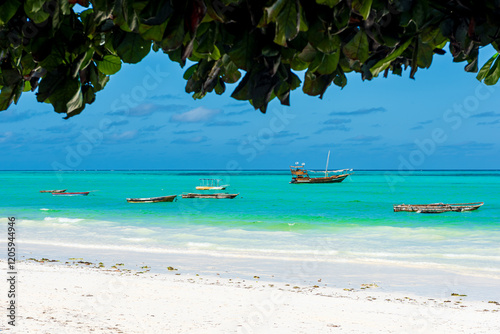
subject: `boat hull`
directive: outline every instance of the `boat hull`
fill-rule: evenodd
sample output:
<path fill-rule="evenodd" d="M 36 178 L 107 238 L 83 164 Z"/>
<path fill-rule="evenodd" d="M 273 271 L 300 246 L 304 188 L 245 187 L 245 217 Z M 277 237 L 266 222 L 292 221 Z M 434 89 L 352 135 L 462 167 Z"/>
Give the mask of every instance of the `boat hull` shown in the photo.
<path fill-rule="evenodd" d="M 64 189 L 60 190 L 41 190 L 40 193 L 62 193 L 66 191 L 68 189 Z"/>
<path fill-rule="evenodd" d="M 172 195 L 168 196 L 164 196 L 147 198 L 126 198 L 127 202 L 132 203 L 149 203 L 168 202 L 173 202 L 177 195 Z"/>
<path fill-rule="evenodd" d="M 60 193 L 52 193 L 52 195 L 65 196 L 86 196 L 91 192 L 73 192 L 69 193 L 64 192 Z"/>
<path fill-rule="evenodd" d="M 189 193 L 188 194 L 184 194 L 183 193 L 182 198 L 198 198 L 217 199 L 232 199 L 239 195 L 237 194 L 229 194 L 223 193 L 209 194 Z"/>
<path fill-rule="evenodd" d="M 476 202 L 474 203 L 463 203 L 447 204 L 441 203 L 425 204 L 405 205 L 407 204 L 395 205 L 393 206 L 394 212 L 406 212 L 429 213 L 457 212 L 473 211 L 479 209 L 485 202 Z"/>
<path fill-rule="evenodd" d="M 289 183 L 296 184 L 303 184 L 307 183 L 309 184 L 328 183 L 339 183 L 345 180 L 350 174 L 343 174 L 341 175 L 337 175 L 326 177 L 319 177 L 309 178 L 303 177 L 293 178 L 291 182 Z"/>

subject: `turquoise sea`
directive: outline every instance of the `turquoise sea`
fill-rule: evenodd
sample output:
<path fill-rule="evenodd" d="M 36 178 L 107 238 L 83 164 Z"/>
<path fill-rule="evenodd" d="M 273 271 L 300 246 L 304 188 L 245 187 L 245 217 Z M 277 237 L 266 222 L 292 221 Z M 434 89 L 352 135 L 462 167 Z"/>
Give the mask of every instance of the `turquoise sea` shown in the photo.
<path fill-rule="evenodd" d="M 500 171 L 422 171 L 414 172 L 382 171 L 357 171 L 340 184 L 289 184 L 291 177 L 289 171 L 74 171 L 70 172 L 6 171 L 0 173 L 2 184 L 0 191 L 1 196 L 0 221 L 4 222 L 13 215 L 17 220 L 17 238 L 18 244 L 67 246 L 92 249 L 133 250 L 168 254 L 173 253 L 215 255 L 230 254 L 243 257 L 269 259 L 311 259 L 341 263 L 383 263 L 411 266 L 430 266 L 452 271 L 500 277 Z M 484 206 L 474 212 L 431 214 L 393 212 L 392 204 L 479 202 L 485 202 Z M 181 199 L 181 193 L 194 192 L 200 178 L 222 178 L 230 187 L 225 191 L 240 194 L 234 199 Z M 148 197 L 178 194 L 178 201 L 171 203 L 131 204 L 126 202 L 126 197 Z M 92 191 L 88 197 L 60 197 L 38 192 L 42 189 L 67 189 L 71 191 Z"/>

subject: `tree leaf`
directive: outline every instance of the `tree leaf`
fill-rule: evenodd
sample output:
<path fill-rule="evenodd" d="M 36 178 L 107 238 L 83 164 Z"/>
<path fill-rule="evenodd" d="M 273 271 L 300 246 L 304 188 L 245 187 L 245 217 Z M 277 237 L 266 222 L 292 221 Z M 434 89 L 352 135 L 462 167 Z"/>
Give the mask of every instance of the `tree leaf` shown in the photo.
<path fill-rule="evenodd" d="M 263 20 L 264 20 L 263 24 L 266 25 L 270 23 L 271 22 L 276 22 L 277 17 L 283 8 L 287 0 L 276 0 L 271 6 L 267 7 L 264 9 L 264 13 Z"/>
<path fill-rule="evenodd" d="M 140 16 L 143 24 L 152 26 L 157 25 L 161 25 L 166 22 L 173 13 L 173 9 L 169 1 L 161 0 L 163 1 L 148 1 L 144 9 L 140 12 Z"/>
<path fill-rule="evenodd" d="M 296 37 L 299 31 L 300 27 L 300 23 L 299 8 L 300 4 L 296 1 L 286 1 L 285 4 L 279 13 L 276 19 L 276 32 L 274 42 L 280 45 L 285 46 L 287 41 L 292 39 Z"/>
<path fill-rule="evenodd" d="M 76 78 L 72 78 L 68 76 L 60 76 L 60 73 L 53 72 L 46 75 L 42 80 L 39 86 L 37 97 L 38 101 L 44 101 L 49 98 L 56 112 L 70 114 L 83 106 L 83 96 L 80 87 L 80 81 Z"/>
<path fill-rule="evenodd" d="M 418 48 L 418 58 L 417 65 L 422 68 L 428 68 L 431 66 L 434 54 L 433 49 L 430 45 L 423 43 L 419 41 Z"/>
<path fill-rule="evenodd" d="M 197 70 L 198 66 L 198 64 L 194 64 L 196 65 L 193 65 L 186 70 L 183 76 L 183 77 L 185 80 L 189 80 L 192 76 L 195 71 Z"/>
<path fill-rule="evenodd" d="M 26 92 L 31 91 L 32 87 L 30 81 L 25 81 L 24 85 L 23 92 Z"/>
<path fill-rule="evenodd" d="M 100 72 L 107 75 L 111 75 L 117 73 L 121 68 L 121 61 L 119 57 L 117 56 L 111 55 L 107 55 L 105 56 L 104 56 L 102 61 L 96 61 L 97 68 L 98 68 Z"/>
<path fill-rule="evenodd" d="M 372 0 L 352 0 L 352 7 L 353 11 L 354 11 L 362 16 L 365 21 L 369 16 L 372 4 Z"/>
<path fill-rule="evenodd" d="M 184 21 L 183 17 L 179 15 L 174 15 L 169 21 L 164 33 L 163 40 L 162 38 L 161 46 L 164 51 L 173 51 L 179 48 L 182 44 L 185 36 Z"/>
<path fill-rule="evenodd" d="M 90 104 L 94 102 L 96 97 L 95 91 L 93 87 L 91 86 L 85 86 L 84 89 L 82 87 L 83 95 L 83 102 L 86 104 Z"/>
<path fill-rule="evenodd" d="M 0 111 L 5 110 L 13 103 L 11 102 L 17 103 L 23 91 L 24 86 L 24 82 L 23 81 L 19 81 L 19 82 L 11 86 L 6 86 L 2 87 L 0 95 Z"/>
<path fill-rule="evenodd" d="M 307 44 L 305 48 L 299 53 L 297 57 L 304 62 L 308 63 L 312 62 L 315 58 L 317 53 L 316 49 L 310 44 Z"/>
<path fill-rule="evenodd" d="M 307 71 L 305 77 L 303 88 L 303 92 L 309 95 L 314 96 L 319 95 L 321 99 L 326 90 L 331 84 L 335 74 L 321 75 L 314 75 L 311 71 Z"/>
<path fill-rule="evenodd" d="M 326 54 L 337 52 L 340 48 L 341 41 L 339 36 L 332 34 L 329 29 L 324 26 L 322 22 L 318 20 L 312 27 L 310 27 L 307 34 L 309 43 L 313 46 L 318 50 Z"/>
<path fill-rule="evenodd" d="M 188 14 L 186 17 L 186 24 L 189 32 L 194 35 L 199 25 L 202 21 L 208 8 L 206 6 L 203 0 L 192 0 L 187 2 L 187 6 Z"/>
<path fill-rule="evenodd" d="M 61 83 L 64 79 L 64 76 L 60 73 L 56 71 L 51 71 L 46 74 L 42 79 L 39 85 L 38 90 L 36 94 L 38 102 L 45 102 L 51 96 L 53 92 Z"/>
<path fill-rule="evenodd" d="M 89 73 L 90 81 L 92 85 L 95 89 L 95 91 L 99 91 L 103 89 L 109 80 L 109 76 L 106 75 L 98 70 L 96 66 L 91 62 L 88 67 Z"/>
<path fill-rule="evenodd" d="M 411 11 L 412 16 L 412 20 L 416 25 L 418 29 L 423 29 L 421 28 L 425 26 L 426 20 L 426 16 L 429 11 L 428 5 L 427 1 L 413 1 L 413 7 Z"/>
<path fill-rule="evenodd" d="M 81 65 L 80 70 L 82 70 L 86 68 L 90 63 L 91 62 L 95 52 L 95 49 L 93 48 L 89 48 L 83 61 Z"/>
<path fill-rule="evenodd" d="M 151 41 L 147 41 L 142 38 L 138 33 L 125 33 L 125 37 L 121 41 L 116 48 L 116 51 L 122 60 L 126 63 L 137 63 L 143 59 L 149 52 L 151 48 Z"/>
<path fill-rule="evenodd" d="M 354 37 L 348 43 L 344 45 L 343 50 L 344 54 L 349 58 L 355 60 L 359 60 L 363 63 L 368 57 L 368 51 L 369 47 L 367 35 L 363 30 L 359 30 Z"/>
<path fill-rule="evenodd" d="M 147 40 L 151 40 L 159 42 L 162 41 L 164 33 L 166 29 L 168 22 L 168 20 L 159 25 L 147 25 L 143 24 L 139 25 L 139 32 L 143 38 L 143 39 Z"/>
<path fill-rule="evenodd" d="M 51 101 L 55 111 L 58 113 L 65 113 L 69 115 L 79 109 L 83 106 L 83 96 L 80 87 L 80 83 L 77 79 L 73 79 L 67 78 L 59 88 L 55 90 L 51 97 Z"/>
<path fill-rule="evenodd" d="M 331 54 L 336 52 L 340 50 L 340 46 L 341 42 L 340 37 L 337 35 L 332 35 L 328 33 L 325 37 L 320 43 L 316 45 L 316 48 L 320 51 L 326 54 Z"/>
<path fill-rule="evenodd" d="M 223 80 L 219 78 L 215 87 L 214 88 L 216 94 L 221 95 L 225 92 L 225 84 Z"/>
<path fill-rule="evenodd" d="M 342 70 L 339 68 L 335 77 L 333 80 L 334 84 L 342 88 L 344 88 L 347 84 L 347 78 Z"/>
<path fill-rule="evenodd" d="M 0 6 L 0 26 L 5 25 L 6 25 L 9 21 L 16 13 L 18 9 L 21 4 L 18 0 L 13 0 L 9 1 L 6 1 L 2 4 Z"/>
<path fill-rule="evenodd" d="M 45 0 L 26 0 L 24 3 L 24 9 L 28 17 L 36 24 L 42 23 L 43 22 L 47 20 L 50 16 L 51 15 L 47 12 L 46 12 L 44 8 Z"/>
<path fill-rule="evenodd" d="M 298 57 L 294 57 L 296 58 L 293 58 L 290 64 L 291 68 L 296 71 L 301 71 L 305 70 L 309 67 L 309 63 L 303 61 Z"/>
<path fill-rule="evenodd" d="M 226 83 L 236 83 L 241 77 L 241 73 L 236 65 L 231 61 L 230 57 L 227 54 L 222 57 L 222 66 L 221 79 Z"/>
<path fill-rule="evenodd" d="M 231 95 L 231 97 L 232 97 L 238 100 L 249 100 L 251 99 L 250 86 L 249 84 L 251 75 L 248 71 L 235 89 Z"/>
<path fill-rule="evenodd" d="M 340 0 L 316 0 L 316 3 L 326 5 L 332 8 L 340 2 Z"/>
<path fill-rule="evenodd" d="M 482 81 L 487 75 L 490 70 L 491 66 L 495 60 L 499 55 L 499 53 L 495 53 L 482 67 L 476 77 L 479 81 Z"/>
<path fill-rule="evenodd" d="M 382 71 L 383 71 L 390 66 L 391 62 L 401 55 L 408 47 L 411 43 L 413 39 L 411 38 L 397 48 L 391 53 L 386 57 L 377 62 L 374 66 L 370 68 L 370 70 L 373 75 L 374 76 L 378 76 L 378 74 Z"/>
<path fill-rule="evenodd" d="M 476 73 L 478 70 L 478 58 L 476 57 L 468 63 L 465 67 L 465 71 L 467 72 L 471 72 Z"/>
<path fill-rule="evenodd" d="M 497 83 L 500 77 L 500 58 L 498 57 L 497 57 L 494 63 L 486 76 L 483 82 L 487 85 L 493 85 Z"/>
<path fill-rule="evenodd" d="M 333 73 L 336 69 L 339 61 L 340 56 L 340 52 L 329 55 L 321 54 L 323 53 L 318 53 L 314 61 L 310 64 L 309 69 L 310 71 L 317 72 L 320 74 L 329 74 Z"/>
<path fill-rule="evenodd" d="M 214 60 L 217 60 L 221 58 L 221 54 L 219 49 L 214 44 L 214 48 L 213 50 L 210 54 L 210 58 Z"/>
<path fill-rule="evenodd" d="M 237 67 L 242 69 L 248 72 L 252 66 L 254 60 L 256 48 L 255 47 L 255 41 L 252 34 L 246 33 L 240 40 L 236 42 L 231 50 L 228 54 L 231 60 Z"/>
<path fill-rule="evenodd" d="M 126 31 L 130 30 L 134 32 L 138 25 L 139 21 L 136 10 L 139 9 L 134 7 L 136 1 L 130 0 L 122 0 L 116 2 L 115 9 L 120 13 L 119 18 L 123 17 L 123 21 L 119 26 Z M 141 10 L 144 8 L 140 8 Z"/>

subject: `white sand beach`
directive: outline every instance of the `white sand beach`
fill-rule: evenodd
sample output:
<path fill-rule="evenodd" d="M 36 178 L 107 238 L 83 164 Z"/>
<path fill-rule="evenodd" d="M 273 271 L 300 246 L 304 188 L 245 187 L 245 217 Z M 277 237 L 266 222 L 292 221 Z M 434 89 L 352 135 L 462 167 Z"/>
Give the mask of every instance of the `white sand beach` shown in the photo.
<path fill-rule="evenodd" d="M 466 296 L 452 296 L 441 298 L 434 296 L 418 296 L 397 292 L 382 291 L 375 283 L 343 289 L 326 286 L 323 282 L 305 286 L 265 281 L 256 276 L 251 279 L 186 274 L 179 270 L 161 274 L 146 272 L 129 271 L 119 266 L 115 268 L 94 268 L 98 265 L 73 262 L 69 264 L 40 263 L 32 261 L 23 261 L 17 264 L 18 275 L 17 292 L 17 312 L 16 327 L 1 325 L 6 333 L 233 333 L 500 333 L 500 301 L 468 301 Z M 2 276 L 7 277 L 5 261 L 0 261 Z"/>

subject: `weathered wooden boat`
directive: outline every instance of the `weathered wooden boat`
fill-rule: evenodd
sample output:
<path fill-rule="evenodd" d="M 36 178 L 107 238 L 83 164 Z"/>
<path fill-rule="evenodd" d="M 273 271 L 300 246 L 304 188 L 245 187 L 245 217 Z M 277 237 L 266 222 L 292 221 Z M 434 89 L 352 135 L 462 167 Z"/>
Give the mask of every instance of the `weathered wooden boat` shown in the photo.
<path fill-rule="evenodd" d="M 173 202 L 177 195 L 171 195 L 167 196 L 163 196 L 146 198 L 126 198 L 127 202 L 132 203 L 149 203 L 168 202 Z"/>
<path fill-rule="evenodd" d="M 295 166 L 290 166 L 290 171 L 292 174 L 292 180 L 290 183 L 298 184 L 299 183 L 338 183 L 343 181 L 350 175 L 355 173 L 347 173 L 353 170 L 351 169 L 343 169 L 331 171 L 328 171 L 328 163 L 330 159 L 330 151 L 328 151 L 328 156 L 326 159 L 326 167 L 325 171 L 313 171 L 305 169 L 305 164 L 299 165 L 299 162 L 295 163 Z M 324 176 L 312 177 L 308 173 L 324 173 Z M 331 172 L 334 175 L 330 175 Z"/>
<path fill-rule="evenodd" d="M 65 196 L 86 196 L 91 192 L 63 192 L 59 193 L 52 193 L 52 195 Z"/>
<path fill-rule="evenodd" d="M 194 193 L 187 193 L 189 194 L 184 194 L 183 193 L 182 198 L 200 198 L 219 199 L 232 199 L 239 195 L 237 194 L 217 193 L 208 194 Z"/>
<path fill-rule="evenodd" d="M 326 167 L 325 171 L 312 171 L 305 169 L 305 164 L 299 165 L 297 161 L 296 166 L 290 166 L 292 177 L 290 183 L 294 184 L 313 183 L 339 183 L 346 179 L 348 176 L 354 173 L 347 173 L 353 169 L 344 169 L 340 170 L 328 171 L 328 167 L 330 152 L 329 150 L 327 160 Z M 308 173 L 324 173 L 324 176 L 315 177 L 311 177 Z M 330 175 L 331 172 L 334 175 Z"/>
<path fill-rule="evenodd" d="M 40 193 L 62 193 L 66 191 L 68 189 L 64 189 L 60 190 L 41 190 Z"/>
<path fill-rule="evenodd" d="M 307 170 L 302 166 L 290 166 L 291 171 L 292 175 L 292 181 L 289 182 L 293 184 L 312 183 L 339 183 L 346 179 L 348 176 L 354 173 L 347 173 L 332 175 L 328 175 L 328 172 L 326 172 L 324 177 L 310 177 L 308 172 L 313 172 Z M 348 170 L 342 170 L 343 172 Z M 334 172 L 339 172 L 338 170 Z"/>
<path fill-rule="evenodd" d="M 229 185 L 220 185 L 220 181 L 223 181 L 220 179 L 200 179 L 201 183 L 200 181 L 201 185 L 196 187 L 197 190 L 222 190 L 226 189 Z"/>
<path fill-rule="evenodd" d="M 476 202 L 472 203 L 461 203 L 447 204 L 443 203 L 423 204 L 402 204 L 393 206 L 395 212 L 406 211 L 406 212 L 429 213 L 457 212 L 472 211 L 476 210 L 484 204 L 484 202 Z"/>

